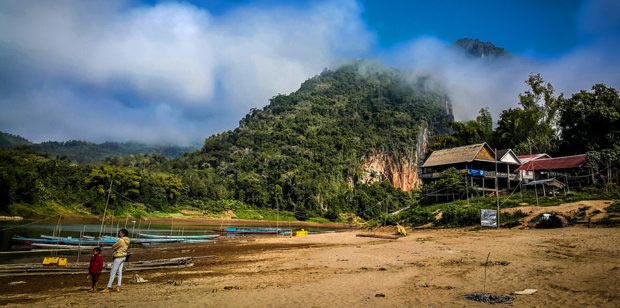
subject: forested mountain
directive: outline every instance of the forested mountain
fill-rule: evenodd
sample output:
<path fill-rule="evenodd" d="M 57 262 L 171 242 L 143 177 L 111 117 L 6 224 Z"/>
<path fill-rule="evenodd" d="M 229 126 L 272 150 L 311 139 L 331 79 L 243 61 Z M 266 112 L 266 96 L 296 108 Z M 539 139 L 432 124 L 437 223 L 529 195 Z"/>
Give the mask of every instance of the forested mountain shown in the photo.
<path fill-rule="evenodd" d="M 414 164 L 406 164 L 416 160 L 416 148 L 420 134 L 427 126 L 431 130 L 440 129 L 445 122 L 453 120 L 447 95 L 439 89 L 432 89 L 428 78 L 409 79 L 404 72 L 358 61 L 333 71 L 327 70 L 303 83 L 297 92 L 275 96 L 265 108 L 252 110 L 241 120 L 237 129 L 207 138 L 201 151 L 169 162 L 169 170 L 178 173 L 193 173 L 197 182 L 189 182 L 189 196 L 193 199 L 232 199 L 256 206 L 301 211 L 324 212 L 350 210 L 363 212 L 393 197 L 394 201 L 388 207 L 402 206 L 408 194 L 393 188 L 389 182 L 382 186 L 364 184 L 385 181 L 378 172 L 366 174 L 363 162 L 373 155 L 384 155 L 394 169 L 415 168 Z"/>
<path fill-rule="evenodd" d="M 33 150 L 40 153 L 46 154 L 75 162 L 84 163 L 93 163 L 108 160 L 113 161 L 126 160 L 128 159 L 118 158 L 133 155 L 139 155 L 152 154 L 161 155 L 169 158 L 183 155 L 185 153 L 196 150 L 199 146 L 191 147 L 184 147 L 173 145 L 151 145 L 135 142 L 127 142 L 123 143 L 111 142 L 107 142 L 99 144 L 83 141 L 76 140 L 61 142 L 51 141 L 39 143 L 33 143 L 26 139 L 20 136 L 7 133 L 0 131 L 0 147 L 28 146 Z"/>
<path fill-rule="evenodd" d="M 498 47 L 493 44 L 489 42 L 483 42 L 478 39 L 467 38 L 463 38 L 456 41 L 454 45 L 462 49 L 472 56 L 480 58 L 489 57 L 498 57 L 510 55 L 504 48 Z"/>

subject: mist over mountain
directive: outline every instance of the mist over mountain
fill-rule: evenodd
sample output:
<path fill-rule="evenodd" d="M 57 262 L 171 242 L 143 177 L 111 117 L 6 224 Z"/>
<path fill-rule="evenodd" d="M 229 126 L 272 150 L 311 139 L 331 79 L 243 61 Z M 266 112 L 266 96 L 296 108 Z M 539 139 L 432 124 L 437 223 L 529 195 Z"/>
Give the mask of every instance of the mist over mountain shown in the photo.
<path fill-rule="evenodd" d="M 449 99 L 439 85 L 428 76 L 411 79 L 409 74 L 373 63 L 360 61 L 332 70 L 327 70 L 303 83 L 298 90 L 288 95 L 276 95 L 264 109 L 252 109 L 240 122 L 236 129 L 212 136 L 206 139 L 202 150 L 165 163 L 173 172 L 191 174 L 202 184 L 189 185 L 188 195 L 193 199 L 231 199 L 261 207 L 286 209 L 291 211 L 304 210 L 320 213 L 345 210 L 364 211 L 382 198 L 393 194 L 403 199 L 389 206 L 396 208 L 410 195 L 404 193 L 420 184 L 417 175 L 417 164 L 428 134 L 442 129 L 446 122 L 453 121 Z"/>

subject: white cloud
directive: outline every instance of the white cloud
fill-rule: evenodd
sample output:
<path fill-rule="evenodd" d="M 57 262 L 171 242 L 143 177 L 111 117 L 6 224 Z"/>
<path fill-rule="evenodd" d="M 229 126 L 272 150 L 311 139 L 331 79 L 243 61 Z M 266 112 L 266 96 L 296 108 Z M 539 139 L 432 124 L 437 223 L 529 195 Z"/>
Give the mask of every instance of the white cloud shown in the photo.
<path fill-rule="evenodd" d="M 167 2 L 151 6 L 122 1 L 6 1 L 0 2 L 0 103 L 3 111 L 0 115 L 0 130 L 22 135 L 34 141 L 80 139 L 98 142 L 136 140 L 154 142 L 188 143 L 236 126 L 240 118 L 252 107 L 263 107 L 273 95 L 295 91 L 304 80 L 335 64 L 374 53 L 374 35 L 365 27 L 358 4 L 351 0 L 334 0 L 294 6 L 256 7 L 247 4 L 217 17 L 207 10 L 183 3 Z M 449 90 L 457 120 L 473 119 L 481 107 L 489 106 L 494 114 L 517 104 L 517 95 L 526 89 L 524 82 L 530 73 L 540 73 L 560 91 L 570 94 L 599 82 L 618 88 L 620 84 L 619 61 L 614 53 L 620 45 L 615 34 L 620 19 L 605 21 L 596 16 L 617 16 L 613 0 L 600 6 L 594 1 L 585 4 L 578 22 L 583 32 L 590 35 L 589 44 L 555 59 L 537 60 L 516 55 L 507 60 L 491 61 L 466 57 L 451 48 L 450 44 L 431 37 L 415 39 L 385 52 L 379 57 L 390 66 L 413 69 L 414 75 L 431 74 Z"/>
<path fill-rule="evenodd" d="M 516 107 L 518 103 L 518 94 L 528 89 L 524 82 L 531 73 L 541 73 L 542 77 L 554 86 L 558 95 L 562 91 L 567 96 L 580 90 L 589 90 L 595 83 L 603 83 L 616 88 L 620 88 L 620 61 L 614 53 L 620 45 L 610 41 L 600 41 L 575 50 L 556 59 L 538 60 L 525 58 L 516 55 L 506 59 L 482 59 L 465 56 L 461 51 L 446 43 L 433 38 L 418 38 L 382 56 L 391 65 L 410 69 L 414 77 L 421 75 L 431 75 L 446 88 L 453 104 L 454 113 L 456 120 L 469 120 L 475 118 L 480 108 L 489 106 L 496 121 L 501 111 L 511 107 Z"/>
<path fill-rule="evenodd" d="M 15 109 L 11 116 L 39 115 L 41 119 L 36 121 L 16 120 L 7 113 L 0 115 L 0 129 L 24 135 L 36 141 L 50 140 L 85 139 L 92 141 L 117 140 L 147 140 L 157 142 L 173 142 L 199 140 L 220 130 L 233 128 L 239 119 L 252 107 L 263 107 L 274 94 L 295 91 L 301 82 L 337 61 L 365 54 L 371 46 L 372 37 L 361 20 L 359 8 L 355 2 L 346 0 L 316 3 L 303 7 L 240 7 L 222 16 L 214 16 L 204 9 L 182 3 L 166 2 L 153 6 L 135 5 L 121 1 L 88 2 L 84 1 L 37 2 L 7 1 L 0 4 L 0 67 L 7 69 L 0 76 L 14 88 L 0 93 L 0 101 L 5 108 Z M 40 112 L 54 105 L 54 113 Z M 62 128 L 53 126 L 59 121 L 64 123 Z"/>

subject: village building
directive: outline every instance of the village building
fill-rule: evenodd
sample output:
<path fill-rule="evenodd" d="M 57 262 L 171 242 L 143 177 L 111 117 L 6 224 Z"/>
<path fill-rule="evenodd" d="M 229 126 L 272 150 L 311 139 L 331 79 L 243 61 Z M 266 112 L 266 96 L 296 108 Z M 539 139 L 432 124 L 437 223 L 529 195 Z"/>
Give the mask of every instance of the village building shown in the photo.
<path fill-rule="evenodd" d="M 545 153 L 541 153 L 539 154 L 535 154 L 519 155 L 518 158 L 521 163 L 521 164 L 525 164 L 529 162 L 534 160 L 545 159 L 551 158 L 551 156 Z M 533 181 L 534 179 L 534 171 L 532 170 L 522 170 L 518 171 L 518 177 L 525 182 Z"/>
<path fill-rule="evenodd" d="M 532 174 L 532 178 L 527 180 L 540 181 L 554 179 L 561 182 L 570 187 L 581 186 L 591 180 L 591 175 L 588 168 L 584 168 L 586 160 L 586 154 L 552 158 L 548 157 L 541 157 L 537 159 L 532 159 L 526 162 L 515 171 L 520 172 L 528 172 Z"/>
<path fill-rule="evenodd" d="M 463 177 L 468 190 L 472 188 L 478 191 L 495 191 L 495 179 L 498 178 L 498 188 L 506 188 L 517 184 L 519 179 L 514 172 L 521 165 L 520 161 L 513 151 L 509 150 L 498 151 L 497 162 L 495 159 L 495 152 L 487 143 L 482 143 L 452 148 L 433 151 L 421 167 L 421 173 L 420 177 L 425 184 L 427 184 L 441 177 L 442 172 L 450 168 L 455 168 Z"/>

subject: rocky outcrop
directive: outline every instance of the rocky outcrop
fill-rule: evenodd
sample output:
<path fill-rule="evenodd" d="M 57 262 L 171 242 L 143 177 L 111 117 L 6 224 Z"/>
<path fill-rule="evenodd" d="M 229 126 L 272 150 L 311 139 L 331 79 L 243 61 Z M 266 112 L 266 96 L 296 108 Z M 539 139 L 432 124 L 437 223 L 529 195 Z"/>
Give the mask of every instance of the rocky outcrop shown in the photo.
<path fill-rule="evenodd" d="M 396 188 L 407 191 L 418 188 L 422 185 L 421 181 L 418 175 L 418 168 L 422 163 L 424 159 L 424 155 L 427 151 L 429 146 L 428 129 L 423 126 L 418 135 L 416 147 L 402 157 L 394 159 L 394 156 L 382 151 L 376 151 L 363 159 L 362 166 L 363 174 L 361 178 L 361 182 L 368 184 L 382 181 L 387 179 Z"/>
<path fill-rule="evenodd" d="M 419 187 L 421 183 L 418 176 L 418 166 L 414 159 L 401 159 L 395 163 L 394 159 L 391 156 L 384 152 L 375 152 L 365 158 L 362 165 L 363 175 L 360 181 L 368 184 L 385 180 L 389 180 L 395 188 L 405 191 L 409 191 Z"/>

